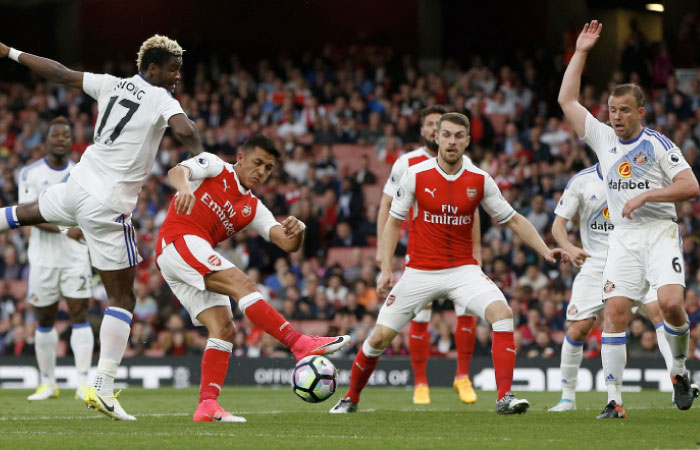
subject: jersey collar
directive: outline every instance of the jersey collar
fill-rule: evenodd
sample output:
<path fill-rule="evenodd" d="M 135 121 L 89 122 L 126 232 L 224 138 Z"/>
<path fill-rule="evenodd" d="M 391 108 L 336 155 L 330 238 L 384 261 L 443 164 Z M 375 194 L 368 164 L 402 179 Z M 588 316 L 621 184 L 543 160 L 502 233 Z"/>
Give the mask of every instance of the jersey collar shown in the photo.
<path fill-rule="evenodd" d="M 236 172 L 234 168 L 235 165 L 233 165 L 227 164 L 227 169 L 231 172 L 232 172 L 237 185 L 238 189 L 241 194 L 246 195 L 250 193 L 250 190 L 245 188 L 240 182 Z"/>
<path fill-rule="evenodd" d="M 638 140 L 643 136 L 644 132 L 644 128 L 643 127 L 640 131 L 640 133 L 634 138 L 630 140 L 626 141 L 624 141 L 618 137 L 619 142 L 624 145 L 627 145 L 632 144 Z"/>
<path fill-rule="evenodd" d="M 456 173 L 451 175 L 446 173 L 439 165 L 437 156 L 431 160 L 436 168 L 438 173 L 440 173 L 446 180 L 450 181 L 454 181 L 462 175 L 466 169 L 466 165 L 467 161 L 463 158 L 462 161 L 462 165 L 460 169 Z"/>

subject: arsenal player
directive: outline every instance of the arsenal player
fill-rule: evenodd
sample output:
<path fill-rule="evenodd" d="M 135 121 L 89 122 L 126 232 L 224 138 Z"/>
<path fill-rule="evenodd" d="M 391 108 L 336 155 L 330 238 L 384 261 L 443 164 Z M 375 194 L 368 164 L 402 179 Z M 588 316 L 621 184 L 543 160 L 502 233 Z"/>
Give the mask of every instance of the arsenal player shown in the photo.
<path fill-rule="evenodd" d="M 331 337 L 312 337 L 301 334 L 264 300 L 254 281 L 215 250 L 216 244 L 245 229 L 251 229 L 287 252 L 297 251 L 303 242 L 305 224 L 291 215 L 279 224 L 266 206 L 251 193 L 251 189 L 266 181 L 280 155 L 272 142 L 267 137 L 257 136 L 245 142 L 236 164 L 232 165 L 209 153 L 203 153 L 181 163 L 169 171 L 168 178 L 177 191 L 160 231 L 156 250 L 158 266 L 167 282 L 196 325 L 205 326 L 210 334 L 203 357 L 199 405 L 193 417 L 193 421 L 245 422 L 244 418 L 232 415 L 219 406 L 217 399 L 224 383 L 236 332 L 229 297 L 234 299 L 243 313 L 256 325 L 290 348 L 297 359 L 310 355 L 332 353 L 349 344 L 349 336 Z"/>
<path fill-rule="evenodd" d="M 380 311 L 374 331 L 364 343 L 353 364 L 348 393 L 330 410 L 331 414 L 356 412 L 361 392 L 376 367 L 379 357 L 399 332 L 415 315 L 436 298 L 448 298 L 458 306 L 490 323 L 494 332 L 492 351 L 498 393 L 496 411 L 500 414 L 524 413 L 529 407 L 527 400 L 517 398 L 510 392 L 516 353 L 513 336 L 512 312 L 502 293 L 492 281 L 484 275 L 473 254 L 472 228 L 474 215 L 479 204 L 497 221 L 504 224 L 547 261 L 554 262 L 556 257 L 566 255 L 561 249 L 549 249 L 531 223 L 515 211 L 502 196 L 494 180 L 463 157 L 469 142 L 469 120 L 460 113 L 447 113 L 440 118 L 438 125 L 438 157 L 412 166 L 406 171 L 394 196 L 389 217 L 381 241 L 381 275 L 376 286 L 385 294 L 393 280 L 391 264 L 401 225 L 412 211 L 409 244 L 413 249 L 404 274 L 391 291 Z"/>

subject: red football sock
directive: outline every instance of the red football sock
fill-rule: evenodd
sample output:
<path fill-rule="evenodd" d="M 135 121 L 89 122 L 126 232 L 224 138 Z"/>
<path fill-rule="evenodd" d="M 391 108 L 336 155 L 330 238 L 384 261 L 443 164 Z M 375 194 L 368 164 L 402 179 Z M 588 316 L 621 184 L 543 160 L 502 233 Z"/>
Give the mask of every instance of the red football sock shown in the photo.
<path fill-rule="evenodd" d="M 457 366 L 456 377 L 465 376 L 469 376 L 469 369 L 473 354 L 476 336 L 476 316 L 457 316 L 457 325 L 455 333 L 455 341 L 457 352 Z"/>
<path fill-rule="evenodd" d="M 494 368 L 499 400 L 508 392 L 511 390 L 516 354 L 513 332 L 493 332 L 492 351 L 492 357 Z"/>
<path fill-rule="evenodd" d="M 271 335 L 290 349 L 302 334 L 297 330 L 282 316 L 264 300 L 259 300 L 249 305 L 245 310 L 245 315 L 250 319 L 252 323 Z"/>
<path fill-rule="evenodd" d="M 226 376 L 231 353 L 226 351 L 220 350 L 213 348 L 207 348 L 204 352 L 202 359 L 201 369 L 202 371 L 201 376 L 200 395 L 199 402 L 210 399 L 215 400 L 218 398 Z"/>
<path fill-rule="evenodd" d="M 428 329 L 428 322 L 421 322 L 411 321 L 409 336 L 409 350 L 414 376 L 414 386 L 422 385 L 428 385 L 426 370 L 427 370 L 427 361 L 430 350 L 430 343 Z"/>
<path fill-rule="evenodd" d="M 379 360 L 379 357 L 371 358 L 367 358 L 361 348 L 353 362 L 351 373 L 349 390 L 345 397 L 350 397 L 352 403 L 358 403 L 360 398 L 360 394 L 366 385 L 371 375 L 375 369 Z"/>

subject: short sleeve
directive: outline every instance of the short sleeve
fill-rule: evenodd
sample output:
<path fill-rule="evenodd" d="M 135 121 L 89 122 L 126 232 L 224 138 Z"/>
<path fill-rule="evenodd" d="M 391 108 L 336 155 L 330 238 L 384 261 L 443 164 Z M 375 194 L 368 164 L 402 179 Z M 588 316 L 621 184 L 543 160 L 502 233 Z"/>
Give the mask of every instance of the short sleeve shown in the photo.
<path fill-rule="evenodd" d="M 26 168 L 21 171 L 19 182 L 18 191 L 18 203 L 21 204 L 31 202 L 37 199 L 39 194 L 34 187 L 29 176 L 29 172 L 27 168 Z"/>
<path fill-rule="evenodd" d="M 402 177 L 408 167 L 406 158 L 402 157 L 396 160 L 392 166 L 390 175 L 385 184 L 383 189 L 383 193 L 389 196 L 393 197 L 397 190 Z"/>
<path fill-rule="evenodd" d="M 186 167 L 190 169 L 190 181 L 198 180 L 216 176 L 220 174 L 224 168 L 225 163 L 222 159 L 215 155 L 207 152 L 203 152 L 198 155 L 182 162 L 178 164 Z"/>
<path fill-rule="evenodd" d="M 554 214 L 563 218 L 569 220 L 577 213 L 580 203 L 579 187 L 580 183 L 574 181 L 567 186 L 562 195 L 555 209 Z"/>
<path fill-rule="evenodd" d="M 669 180 L 673 180 L 674 177 L 684 170 L 692 168 L 685 159 L 680 149 L 676 145 L 669 150 L 658 155 L 657 155 L 660 167 L 662 171 Z"/>
<path fill-rule="evenodd" d="M 400 220 L 404 220 L 408 218 L 409 211 L 415 200 L 416 173 L 412 171 L 407 171 L 401 179 L 398 187 L 393 195 L 393 198 L 389 214 L 395 218 Z"/>
<path fill-rule="evenodd" d="M 270 231 L 274 226 L 281 225 L 274 217 L 269 209 L 257 198 L 257 204 L 255 216 L 251 222 L 243 230 L 252 229 L 267 241 L 270 241 Z"/>
<path fill-rule="evenodd" d="M 585 127 L 585 135 L 583 139 L 597 154 L 605 149 L 605 139 L 610 133 L 614 133 L 611 128 L 599 121 L 589 112 L 586 114 Z"/>
<path fill-rule="evenodd" d="M 158 103 L 156 106 L 159 116 L 163 118 L 166 123 L 173 116 L 179 114 L 186 114 L 177 100 L 170 95 L 167 91 L 163 90 L 162 94 L 157 99 Z"/>
<path fill-rule="evenodd" d="M 83 72 L 83 88 L 84 92 L 97 101 L 106 88 L 115 82 L 117 78 L 111 75 L 105 74 L 96 74 L 87 72 Z"/>
<path fill-rule="evenodd" d="M 484 188 L 484 195 L 481 201 L 481 204 L 487 213 L 499 223 L 502 224 L 507 222 L 515 215 L 515 211 L 502 195 L 497 185 L 491 176 L 485 173 Z"/>

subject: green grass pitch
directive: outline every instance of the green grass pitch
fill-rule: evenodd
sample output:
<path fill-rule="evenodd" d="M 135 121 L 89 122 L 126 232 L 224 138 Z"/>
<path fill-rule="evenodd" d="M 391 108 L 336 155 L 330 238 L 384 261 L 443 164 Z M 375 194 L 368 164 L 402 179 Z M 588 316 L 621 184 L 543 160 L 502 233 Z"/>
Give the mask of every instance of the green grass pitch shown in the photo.
<path fill-rule="evenodd" d="M 622 420 L 595 420 L 606 400 L 605 393 L 578 393 L 578 411 L 556 414 L 545 411 L 559 399 L 559 393 L 519 392 L 531 402 L 531 409 L 522 416 L 500 416 L 494 413 L 495 392 L 479 392 L 479 401 L 473 405 L 462 405 L 452 390 L 437 387 L 431 390 L 432 404 L 425 406 L 412 405 L 410 390 L 391 388 L 366 388 L 359 413 L 347 415 L 331 415 L 326 412 L 339 399 L 345 388 L 322 404 L 307 404 L 296 398 L 289 388 L 225 387 L 219 402 L 226 408 L 249 419 L 246 424 L 194 423 L 190 420 L 197 402 L 197 390 L 164 388 L 153 390 L 129 388 L 119 397 L 125 409 L 138 418 L 138 422 L 115 422 L 98 413 L 88 411 L 81 403 L 73 399 L 73 391 L 64 391 L 59 399 L 33 403 L 26 401 L 28 391 L 0 390 L 0 449 L 66 449 L 89 448 L 157 449 L 178 448 L 217 450 L 221 448 L 252 449 L 268 448 L 291 449 L 398 448 L 403 449 L 456 448 L 576 449 L 581 448 L 647 449 L 664 448 L 697 448 L 700 444 L 700 405 L 688 411 L 680 411 L 671 405 L 670 394 L 651 391 L 623 394 L 629 418 Z"/>

